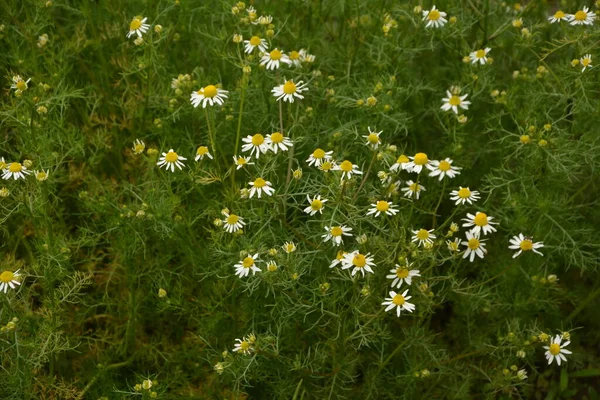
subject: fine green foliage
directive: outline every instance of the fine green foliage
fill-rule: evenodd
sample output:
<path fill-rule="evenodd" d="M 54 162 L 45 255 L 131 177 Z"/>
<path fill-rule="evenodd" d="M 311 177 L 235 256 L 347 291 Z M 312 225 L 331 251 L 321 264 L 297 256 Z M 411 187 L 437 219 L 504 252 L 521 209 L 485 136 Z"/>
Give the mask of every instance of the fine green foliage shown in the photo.
<path fill-rule="evenodd" d="M 256 0 L 245 4 L 220 0 L 0 0 L 0 168 L 0 314 L 0 399 L 372 399 L 597 398 L 600 357 L 600 228 L 600 144 L 598 70 L 600 34 L 593 4 L 570 1 L 518 4 L 484 0 L 445 0 L 435 4 L 380 0 Z M 279 60 L 279 68 L 261 65 L 260 37 L 264 40 L 266 61 Z M 351 229 L 339 247 L 327 233 L 339 234 L 338 226 Z M 276 147 L 281 134 L 294 145 Z M 273 96 L 278 87 L 295 101 Z M 470 195 L 475 196 L 463 204 L 450 197 Z M 414 269 L 398 289 L 394 276 L 403 278 Z"/>

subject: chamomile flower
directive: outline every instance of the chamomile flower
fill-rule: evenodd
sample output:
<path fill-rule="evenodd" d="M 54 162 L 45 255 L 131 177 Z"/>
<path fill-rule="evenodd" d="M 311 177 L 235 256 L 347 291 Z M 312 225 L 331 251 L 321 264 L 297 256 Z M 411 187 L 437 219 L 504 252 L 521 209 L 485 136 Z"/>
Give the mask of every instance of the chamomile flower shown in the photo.
<path fill-rule="evenodd" d="M 143 153 L 145 149 L 145 144 L 142 140 L 138 139 L 136 139 L 133 144 L 132 150 L 134 153 L 134 154 L 138 155 Z"/>
<path fill-rule="evenodd" d="M 422 228 L 422 229 L 412 231 L 413 235 L 411 241 L 415 243 L 416 243 L 417 241 L 419 246 L 423 247 L 426 245 L 433 245 L 433 240 L 436 239 L 436 235 L 431 234 L 434 230 L 435 229 L 427 230 Z"/>
<path fill-rule="evenodd" d="M 250 188 L 249 197 L 252 198 L 256 193 L 258 198 L 260 198 L 263 192 L 268 196 L 272 196 L 275 191 L 272 187 L 270 182 L 263 179 L 259 177 L 254 181 L 248 184 L 253 187 Z"/>
<path fill-rule="evenodd" d="M 415 156 L 409 157 L 411 161 L 407 164 L 405 169 L 410 172 L 419 174 L 422 170 L 424 166 L 428 168 L 432 165 L 432 162 L 425 153 L 416 153 Z"/>
<path fill-rule="evenodd" d="M 0 172 L 4 170 L 7 166 L 8 164 L 6 162 L 4 157 L 0 157 Z"/>
<path fill-rule="evenodd" d="M 396 264 L 394 269 L 389 270 L 391 274 L 386 276 L 387 279 L 393 279 L 391 286 L 393 288 L 400 288 L 404 282 L 408 285 L 411 285 L 413 277 L 421 276 L 419 270 L 413 269 L 414 270 L 409 269 L 413 263 L 408 263 L 408 260 L 404 266 Z"/>
<path fill-rule="evenodd" d="M 340 226 L 330 226 L 332 227 L 325 226 L 326 234 L 322 235 L 323 242 L 328 242 L 330 239 L 334 245 L 338 246 L 343 243 L 343 236 L 353 236 L 348 232 L 352 231 L 352 228 L 342 225 Z"/>
<path fill-rule="evenodd" d="M 257 272 L 261 272 L 261 269 L 256 266 L 256 262 L 260 261 L 258 257 L 258 253 L 252 255 L 248 255 L 242 260 L 238 263 L 234 265 L 235 271 L 235 275 L 241 277 L 239 278 L 247 277 L 251 270 L 253 275 Z"/>
<path fill-rule="evenodd" d="M 583 72 L 588 68 L 592 68 L 592 55 L 590 54 L 585 54 L 580 60 L 580 64 L 583 68 L 582 67 L 582 72 Z"/>
<path fill-rule="evenodd" d="M 481 49 L 471 52 L 469 56 L 470 59 L 472 64 L 475 64 L 479 62 L 479 64 L 484 65 L 486 64 L 488 60 L 487 55 L 491 49 L 492 48 L 483 48 L 485 49 Z"/>
<path fill-rule="evenodd" d="M 244 222 L 243 218 L 235 214 L 223 211 L 222 215 L 226 217 L 222 220 L 224 230 L 229 233 L 233 233 L 239 230 L 244 228 L 242 227 L 247 224 Z"/>
<path fill-rule="evenodd" d="M 287 80 L 282 84 L 274 87 L 271 91 L 278 101 L 283 100 L 292 103 L 294 102 L 295 98 L 302 99 L 305 97 L 301 93 L 308 90 L 308 89 L 302 80 L 294 84 L 293 80 Z"/>
<path fill-rule="evenodd" d="M 527 251 L 531 251 L 542 256 L 544 255 L 540 252 L 536 250 L 545 246 L 542 242 L 536 242 L 534 243 L 531 237 L 527 237 L 520 233 L 520 234 L 510 239 L 509 244 L 510 242 L 509 249 L 518 250 L 513 256 L 514 259 L 523 252 Z"/>
<path fill-rule="evenodd" d="M 318 213 L 322 214 L 324 203 L 328 201 L 327 199 L 322 199 L 320 195 L 315 196 L 311 199 L 309 195 L 307 195 L 307 200 L 309 204 L 309 206 L 304 209 L 304 212 L 313 216 L 318 212 Z"/>
<path fill-rule="evenodd" d="M 12 178 L 15 180 L 24 179 L 26 175 L 29 175 L 31 171 L 28 170 L 26 166 L 18 162 L 12 162 L 7 164 L 2 172 L 3 172 L 2 179 L 8 179 Z"/>
<path fill-rule="evenodd" d="M 584 6 L 582 10 L 578 10 L 575 14 L 567 14 L 567 18 L 571 25 L 593 25 L 596 15 L 593 11 L 589 11 L 588 7 Z"/>
<path fill-rule="evenodd" d="M 292 242 L 285 242 L 283 246 L 282 247 L 283 250 L 288 254 L 295 252 L 297 250 L 297 246 Z"/>
<path fill-rule="evenodd" d="M 258 159 L 261 153 L 265 153 L 271 149 L 269 145 L 265 140 L 264 136 L 259 133 L 254 134 L 256 135 L 249 135 L 241 140 L 246 144 L 242 145 L 242 151 L 246 152 L 249 151 L 251 156 L 254 155 Z"/>
<path fill-rule="evenodd" d="M 256 19 L 257 20 L 252 21 L 252 24 L 257 25 L 268 25 L 272 23 L 273 17 L 269 15 L 267 16 L 261 16 Z"/>
<path fill-rule="evenodd" d="M 209 85 L 196 91 L 192 92 L 190 99 L 191 103 L 195 108 L 202 104 L 202 108 L 206 108 L 207 104 L 211 106 L 215 105 L 215 104 L 220 106 L 223 105 L 224 101 L 227 97 L 228 91 L 220 88 L 214 85 Z"/>
<path fill-rule="evenodd" d="M 49 175 L 49 170 L 43 171 L 44 170 L 39 171 L 35 170 L 34 173 L 35 178 L 39 181 L 42 182 L 47 180 Z"/>
<path fill-rule="evenodd" d="M 381 304 L 386 306 L 385 311 L 387 312 L 395 308 L 396 308 L 397 317 L 400 317 L 402 310 L 407 311 L 412 313 L 415 309 L 415 305 L 406 301 L 412 298 L 412 296 L 407 296 L 408 292 L 408 289 L 401 294 L 397 293 L 394 291 L 389 291 L 389 297 L 384 299 L 386 300 Z"/>
<path fill-rule="evenodd" d="M 251 160 L 250 157 L 238 156 L 233 156 L 234 162 L 234 163 L 236 166 L 236 170 L 238 170 L 242 168 L 247 165 L 254 165 L 254 163 L 249 161 Z"/>
<path fill-rule="evenodd" d="M 22 283 L 16 278 L 20 278 L 19 270 L 14 272 L 6 270 L 0 273 L 0 292 L 7 293 L 8 289 L 14 289 Z"/>
<path fill-rule="evenodd" d="M 259 52 L 263 53 L 266 52 L 267 48 L 267 40 L 263 39 L 258 36 L 253 36 L 248 40 L 244 40 L 245 50 L 245 52 L 249 54 L 253 52 L 255 48 L 258 48 Z"/>
<path fill-rule="evenodd" d="M 371 207 L 367 213 L 367 216 L 375 214 L 375 217 L 377 217 L 381 214 L 384 214 L 392 216 L 397 214 L 399 210 L 394 206 L 392 202 L 389 202 L 384 200 L 380 200 L 375 203 L 371 204 Z"/>
<path fill-rule="evenodd" d="M 363 172 L 359 170 L 357 165 L 352 164 L 349 160 L 346 160 L 341 163 L 340 164 L 335 166 L 335 170 L 343 171 L 342 172 L 341 180 L 344 181 L 345 178 L 347 180 L 352 179 L 351 178 L 353 174 L 358 174 L 362 176 Z"/>
<path fill-rule="evenodd" d="M 232 351 L 238 353 L 242 354 L 247 355 L 251 354 L 254 350 L 252 344 L 248 341 L 247 337 L 242 339 L 237 339 L 235 340 L 236 342 Z"/>
<path fill-rule="evenodd" d="M 447 97 L 442 99 L 443 104 L 440 108 L 444 111 L 452 110 L 456 114 L 458 114 L 458 108 L 466 110 L 468 109 L 471 102 L 466 100 L 468 94 L 460 96 L 460 94 L 456 89 L 453 94 L 449 89 L 447 92 Z"/>
<path fill-rule="evenodd" d="M 342 261 L 344 258 L 348 253 L 342 250 L 339 250 L 336 255 L 336 258 L 330 262 L 329 268 L 333 268 L 342 263 Z"/>
<path fill-rule="evenodd" d="M 448 15 L 445 12 L 437 10 L 434 4 L 431 10 L 426 10 L 422 11 L 423 21 L 427 21 L 426 28 L 431 28 L 429 27 L 438 28 L 444 26 L 448 21 L 444 18 Z"/>
<path fill-rule="evenodd" d="M 404 191 L 404 196 L 410 198 L 415 198 L 418 200 L 420 196 L 420 192 L 422 191 L 426 191 L 425 187 L 411 180 L 410 180 L 406 182 L 406 186 L 400 189 L 403 193 Z"/>
<path fill-rule="evenodd" d="M 399 171 L 406 170 L 409 172 L 411 171 L 410 161 L 408 157 L 406 155 L 402 154 L 397 159 L 395 163 L 390 167 L 390 171 L 393 172 Z"/>
<path fill-rule="evenodd" d="M 560 10 L 557 10 L 554 14 L 547 19 L 551 22 L 549 23 L 554 23 L 569 19 L 567 14 Z"/>
<path fill-rule="evenodd" d="M 333 151 L 327 151 L 327 152 L 320 148 L 315 149 L 313 152 L 306 161 L 309 165 L 310 166 L 314 165 L 314 166 L 318 167 L 322 165 L 322 163 L 327 161 L 331 161 L 332 157 Z"/>
<path fill-rule="evenodd" d="M 29 78 L 26 82 L 20 75 L 16 75 L 12 77 L 12 81 L 14 83 L 11 85 L 11 89 L 13 89 L 20 94 L 21 93 L 28 89 L 28 84 L 31 80 L 31 78 Z"/>
<path fill-rule="evenodd" d="M 342 260 L 342 269 L 346 269 L 353 268 L 351 272 L 352 276 L 356 275 L 357 271 L 361 273 L 364 278 L 366 271 L 370 273 L 374 273 L 373 269 L 371 268 L 376 266 L 369 252 L 365 255 L 361 254 L 358 250 L 353 251 L 353 252 L 345 254 Z"/>
<path fill-rule="evenodd" d="M 483 235 L 487 235 L 489 233 L 496 232 L 496 228 L 492 227 L 498 223 L 492 221 L 494 217 L 489 217 L 484 212 L 478 212 L 474 215 L 467 212 L 467 218 L 462 218 L 465 223 L 461 226 L 466 227 L 473 227 L 471 230 L 477 234 L 483 233 Z"/>
<path fill-rule="evenodd" d="M 267 52 L 262 56 L 260 64 L 265 65 L 267 70 L 274 70 L 280 68 L 280 63 L 284 63 L 290 65 L 291 63 L 289 56 L 285 54 L 281 51 L 276 48 L 268 52 Z"/>
<path fill-rule="evenodd" d="M 294 50 L 289 53 L 289 59 L 291 63 L 294 67 L 301 67 L 301 63 L 302 61 L 301 57 L 301 53 L 297 51 Z"/>
<path fill-rule="evenodd" d="M 466 231 L 466 241 L 462 241 L 461 244 L 467 247 L 463 255 L 463 259 L 469 258 L 470 263 L 474 261 L 475 255 L 483 259 L 487 251 L 485 248 L 485 243 L 483 243 L 483 240 L 480 240 L 479 232 L 473 231 Z"/>
<path fill-rule="evenodd" d="M 336 169 L 337 165 L 335 161 L 325 161 L 320 165 L 317 167 L 322 171 L 326 173 L 328 172 Z"/>
<path fill-rule="evenodd" d="M 369 134 L 367 135 L 363 135 L 363 138 L 367 139 L 366 140 L 366 145 L 370 147 L 374 150 L 378 148 L 381 143 L 380 137 L 381 131 L 377 132 L 373 131 L 372 132 L 370 127 L 368 127 L 368 130 Z"/>
<path fill-rule="evenodd" d="M 183 162 L 188 159 L 179 155 L 171 149 L 166 153 L 162 152 L 162 156 L 156 164 L 160 167 L 164 166 L 166 170 L 172 169 L 170 170 L 175 173 L 175 165 L 181 170 L 185 166 Z"/>
<path fill-rule="evenodd" d="M 452 178 L 461 173 L 459 171 L 463 168 L 452 166 L 453 160 L 447 158 L 441 161 L 433 160 L 428 168 L 431 170 L 430 177 L 439 176 L 439 182 L 445 177 Z"/>
<path fill-rule="evenodd" d="M 567 361 L 565 354 L 572 354 L 572 352 L 564 348 L 570 344 L 568 340 L 564 343 L 562 343 L 562 336 L 557 334 L 555 337 L 550 339 L 550 346 L 543 346 L 544 349 L 546 349 L 545 355 L 549 365 L 554 361 L 560 366 L 562 361 Z"/>
<path fill-rule="evenodd" d="M 289 138 L 284 136 L 281 132 L 275 132 L 268 135 L 265 139 L 266 143 L 275 154 L 280 150 L 283 152 L 288 151 L 289 147 L 293 146 L 293 142 Z"/>
<path fill-rule="evenodd" d="M 455 238 L 453 241 L 447 240 L 446 243 L 448 250 L 452 252 L 458 252 L 459 250 L 459 245 L 461 244 L 461 240 L 459 238 Z"/>
<path fill-rule="evenodd" d="M 213 157 L 210 153 L 208 147 L 204 146 L 199 146 L 197 149 L 195 159 L 195 161 L 203 160 L 205 156 L 211 159 L 213 159 Z"/>
<path fill-rule="evenodd" d="M 306 49 L 302 49 L 298 52 L 300 53 L 301 60 L 303 63 L 307 63 L 310 64 L 315 62 L 316 56 L 312 54 L 308 53 L 308 52 Z"/>
<path fill-rule="evenodd" d="M 459 185 L 459 190 L 453 190 L 450 194 L 450 199 L 455 201 L 455 205 L 468 203 L 472 204 L 480 199 L 479 192 L 474 190 L 472 192 L 468 187 L 464 188 Z"/>
<path fill-rule="evenodd" d="M 137 34 L 138 37 L 141 38 L 143 34 L 147 32 L 151 25 L 144 23 L 147 21 L 147 17 L 135 16 L 130 23 L 129 30 L 127 37 L 128 39 L 132 36 Z"/>

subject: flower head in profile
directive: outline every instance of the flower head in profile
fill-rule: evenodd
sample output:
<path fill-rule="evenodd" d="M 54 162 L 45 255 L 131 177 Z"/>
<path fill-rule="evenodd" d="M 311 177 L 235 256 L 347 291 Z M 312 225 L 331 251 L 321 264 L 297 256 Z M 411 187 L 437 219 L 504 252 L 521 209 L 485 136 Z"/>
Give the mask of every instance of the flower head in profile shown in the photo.
<path fill-rule="evenodd" d="M 339 250 L 336 255 L 336 258 L 330 262 L 329 268 L 333 268 L 342 263 L 342 262 L 344 258 L 348 253 L 342 250 Z"/>
<path fill-rule="evenodd" d="M 431 171 L 429 176 L 432 177 L 439 176 L 439 180 L 440 182 L 444 177 L 453 178 L 461 172 L 459 171 L 463 168 L 452 166 L 453 160 L 447 158 L 444 160 L 439 161 L 435 160 L 431 161 L 431 164 L 427 166 Z"/>
<path fill-rule="evenodd" d="M 470 59 L 472 64 L 476 64 L 478 63 L 482 65 L 485 65 L 488 61 L 487 55 L 491 49 L 492 48 L 484 48 L 471 52 L 469 56 Z"/>
<path fill-rule="evenodd" d="M 288 254 L 295 252 L 297 250 L 297 246 L 292 242 L 285 242 L 283 246 L 282 247 L 283 250 Z"/>
<path fill-rule="evenodd" d="M 293 143 L 291 139 L 285 136 L 280 132 L 275 132 L 271 134 L 266 135 L 265 142 L 276 155 L 280 151 L 284 152 L 289 150 L 289 147 L 293 146 Z"/>
<path fill-rule="evenodd" d="M 8 270 L 4 270 L 0 275 L 0 292 L 7 293 L 8 289 L 14 289 L 21 284 L 19 279 L 21 275 L 20 276 L 19 270 L 13 272 Z"/>
<path fill-rule="evenodd" d="M 358 169 L 358 165 L 353 164 L 348 160 L 346 160 L 341 163 L 340 164 L 335 166 L 334 169 L 337 170 L 342 171 L 341 181 L 347 180 L 351 179 L 351 178 L 353 174 L 357 174 L 361 175 L 364 173 Z"/>
<path fill-rule="evenodd" d="M 49 175 L 49 170 L 43 171 L 44 170 L 39 171 L 35 170 L 34 173 L 35 178 L 39 181 L 42 182 L 47 180 Z"/>
<path fill-rule="evenodd" d="M 195 159 L 195 161 L 203 160 L 204 158 L 205 157 L 209 157 L 207 158 L 213 159 L 213 157 L 210 153 L 208 147 L 204 146 L 199 146 L 197 149 Z"/>
<path fill-rule="evenodd" d="M 251 156 L 254 155 L 258 159 L 261 153 L 267 153 L 271 148 L 267 142 L 262 134 L 258 133 L 253 135 L 249 135 L 241 140 L 245 143 L 242 147 L 242 151 L 246 152 L 249 151 Z"/>
<path fill-rule="evenodd" d="M 536 249 L 544 247 L 543 242 L 536 242 L 534 243 L 531 237 L 526 237 L 521 233 L 517 235 L 510 239 L 509 244 L 510 242 L 509 249 L 518 250 L 513 256 L 514 259 L 522 253 L 522 252 L 531 251 L 542 256 L 544 255 Z"/>
<path fill-rule="evenodd" d="M 368 135 L 363 135 L 363 138 L 367 139 L 366 140 L 366 145 L 370 147 L 375 150 L 378 148 L 381 143 L 380 137 L 381 131 L 378 132 L 372 131 L 370 127 L 368 127 Z"/>
<path fill-rule="evenodd" d="M 421 276 L 419 270 L 414 269 L 410 269 L 413 263 L 406 261 L 405 265 L 400 265 L 396 264 L 394 268 L 390 270 L 390 274 L 385 277 L 393 280 L 391 286 L 393 287 L 400 288 L 404 282 L 408 285 L 411 285 L 413 277 Z"/>
<path fill-rule="evenodd" d="M 304 209 L 304 212 L 312 216 L 314 216 L 317 212 L 321 214 L 322 214 L 324 203 L 328 201 L 327 199 L 322 199 L 320 195 L 315 196 L 311 199 L 309 195 L 307 195 L 307 200 L 309 204 L 309 206 Z"/>
<path fill-rule="evenodd" d="M 345 254 L 342 260 L 342 269 L 347 269 L 352 268 L 351 272 L 352 276 L 356 275 L 357 271 L 361 273 L 364 278 L 366 271 L 370 273 L 375 273 L 371 267 L 375 267 L 373 260 L 369 253 L 365 254 L 361 254 L 357 249 L 355 251 Z"/>
<path fill-rule="evenodd" d="M 588 7 L 584 6 L 582 10 L 578 10 L 575 14 L 567 14 L 567 18 L 571 25 L 593 25 L 596 15 L 593 11 L 590 11 Z"/>
<path fill-rule="evenodd" d="M 249 197 L 252 198 L 256 194 L 260 199 L 263 192 L 268 196 L 272 196 L 275 191 L 272 187 L 270 182 L 260 177 L 248 184 L 253 187 L 250 188 Z"/>
<path fill-rule="evenodd" d="M 140 39 L 143 34 L 147 32 L 151 25 L 144 23 L 147 21 L 147 17 L 135 16 L 130 23 L 129 31 L 127 35 L 127 39 L 136 34 Z"/>
<path fill-rule="evenodd" d="M 564 20 L 568 20 L 568 16 L 561 10 L 557 10 L 553 15 L 548 18 L 551 24 L 552 23 L 560 22 Z"/>
<path fill-rule="evenodd" d="M 389 291 L 389 297 L 384 299 L 386 300 L 381 304 L 386 306 L 385 311 L 387 312 L 396 308 L 397 317 L 400 317 L 402 310 L 407 311 L 412 313 L 415 309 L 415 305 L 406 301 L 412 298 L 412 296 L 408 296 L 408 288 L 401 294 L 397 293 L 394 291 Z"/>
<path fill-rule="evenodd" d="M 399 171 L 406 170 L 411 173 L 411 164 L 410 160 L 406 155 L 402 154 L 397 159 L 395 163 L 390 167 L 390 171 L 393 172 Z"/>
<path fill-rule="evenodd" d="M 321 166 L 323 162 L 331 161 L 332 157 L 333 151 L 327 151 L 327 152 L 320 148 L 316 148 L 306 161 L 309 165 L 310 166 L 315 165 L 313 166 L 319 167 Z"/>
<path fill-rule="evenodd" d="M 492 222 L 493 218 L 482 212 L 478 212 L 474 215 L 467 212 L 467 218 L 462 218 L 465 223 L 461 226 L 466 227 L 473 227 L 471 230 L 477 234 L 483 233 L 483 235 L 487 235 L 489 233 L 496 232 L 496 228 L 492 227 L 498 223 L 496 222 Z"/>
<path fill-rule="evenodd" d="M 287 55 L 277 48 L 275 48 L 269 52 L 265 52 L 262 57 L 260 64 L 265 66 L 267 70 L 274 70 L 280 68 L 280 63 L 284 63 L 289 65 L 292 63 L 288 55 Z"/>
<path fill-rule="evenodd" d="M 466 232 L 466 241 L 462 241 L 461 244 L 467 247 L 463 255 L 463 258 L 469 258 L 469 262 L 473 262 L 476 255 L 477 256 L 483 259 L 487 251 L 485 248 L 485 243 L 481 240 L 478 232 L 472 230 Z"/>
<path fill-rule="evenodd" d="M 446 91 L 447 97 L 443 98 L 442 101 L 444 103 L 441 107 L 442 111 L 447 111 L 452 110 L 456 114 L 458 114 L 458 108 L 466 110 L 468 109 L 471 102 L 466 100 L 468 94 L 460 96 L 460 91 L 456 88 L 452 88 L 451 90 Z"/>
<path fill-rule="evenodd" d="M 259 52 L 263 52 L 262 53 L 266 52 L 267 48 L 267 40 L 263 39 L 258 36 L 253 36 L 248 40 L 244 40 L 245 52 L 249 54 L 253 52 L 255 50 L 254 49 L 258 48 Z"/>
<path fill-rule="evenodd" d="M 344 225 L 339 226 L 325 226 L 326 234 L 322 235 L 323 242 L 328 242 L 330 239 L 334 245 L 338 246 L 343 243 L 343 236 L 351 236 L 353 235 L 349 232 L 353 229 Z"/>
<path fill-rule="evenodd" d="M 459 190 L 454 190 L 450 193 L 451 197 L 450 196 L 451 200 L 455 201 L 455 205 L 468 203 L 472 204 L 480 199 L 479 192 L 474 190 L 472 192 L 467 186 L 466 188 L 459 186 Z"/>
<path fill-rule="evenodd" d="M 239 278 L 247 277 L 251 271 L 254 276 L 256 272 L 261 272 L 260 268 L 257 267 L 256 264 L 259 260 L 258 253 L 252 255 L 248 254 L 246 257 L 236 264 L 234 265 L 235 271 L 235 275 L 241 277 Z"/>
<path fill-rule="evenodd" d="M 419 246 L 423 247 L 426 245 L 433 245 L 433 240 L 436 239 L 436 235 L 432 234 L 435 229 L 427 230 L 422 228 L 422 229 L 412 231 L 413 235 L 411 241 L 414 243 L 418 242 Z"/>
<path fill-rule="evenodd" d="M 14 180 L 23 179 L 31 173 L 25 165 L 18 162 L 2 163 L 6 164 L 2 172 L 2 178 L 6 180 L 13 178 Z"/>
<path fill-rule="evenodd" d="M 592 55 L 590 54 L 586 54 L 579 60 L 582 67 L 582 72 L 589 68 L 592 68 Z"/>
<path fill-rule="evenodd" d="M 267 16 L 261 16 L 251 22 L 252 24 L 257 25 L 263 25 L 263 26 L 271 24 L 273 17 L 269 15 Z"/>
<path fill-rule="evenodd" d="M 179 155 L 171 149 L 166 153 L 162 152 L 162 156 L 157 163 L 158 167 L 163 167 L 167 170 L 171 169 L 172 172 L 175 172 L 175 165 L 181 170 L 185 166 L 183 162 L 188 159 Z"/>
<path fill-rule="evenodd" d="M 233 156 L 234 163 L 236 166 L 236 170 L 238 170 L 242 168 L 247 165 L 254 165 L 254 163 L 250 161 L 250 157 L 238 156 Z"/>
<path fill-rule="evenodd" d="M 142 140 L 138 139 L 136 139 L 133 144 L 132 150 L 134 153 L 134 154 L 138 155 L 143 153 L 145 149 L 145 144 Z"/>
<path fill-rule="evenodd" d="M 304 81 L 299 81 L 296 83 L 292 80 L 287 80 L 282 84 L 274 87 L 271 91 L 278 101 L 283 100 L 284 102 L 288 102 L 293 103 L 295 100 L 295 98 L 302 99 L 305 97 L 300 93 L 309 90 L 303 82 Z"/>
<path fill-rule="evenodd" d="M 565 354 L 572 354 L 572 352 L 564 348 L 569 345 L 571 341 L 567 341 L 561 344 L 563 337 L 557 334 L 555 337 L 550 339 L 550 346 L 543 346 L 544 349 L 546 349 L 545 355 L 549 365 L 554 361 L 560 366 L 562 361 L 567 362 Z"/>
<path fill-rule="evenodd" d="M 382 216 L 383 214 L 391 216 L 396 215 L 399 211 L 393 203 L 385 200 L 380 200 L 375 203 L 371 204 L 371 208 L 369 210 L 366 215 L 368 216 L 374 214 L 375 217 L 377 217 L 381 214 Z"/>
<path fill-rule="evenodd" d="M 421 197 L 420 196 L 421 191 L 426 191 L 425 187 L 411 180 L 410 180 L 406 182 L 406 186 L 400 189 L 403 193 L 404 191 L 404 196 L 410 198 L 416 198 L 417 200 Z"/>
<path fill-rule="evenodd" d="M 224 230 L 229 233 L 234 233 L 243 228 L 244 225 L 246 225 L 242 217 L 227 211 L 222 211 L 222 215 L 225 217 L 222 221 Z"/>
<path fill-rule="evenodd" d="M 220 106 L 224 104 L 224 101 L 227 97 L 228 91 L 220 88 L 214 85 L 209 85 L 205 87 L 193 92 L 190 97 L 190 100 L 195 109 L 201 104 L 204 109 L 208 105 L 212 106 L 216 104 Z"/>
<path fill-rule="evenodd" d="M 308 53 L 309 52 L 305 49 L 303 49 L 299 50 L 301 62 L 303 63 L 310 64 L 315 62 L 316 56 L 312 54 Z"/>
<path fill-rule="evenodd" d="M 447 22 L 446 18 L 444 18 L 448 15 L 444 12 L 437 9 L 435 5 L 433 5 L 431 10 L 423 10 L 422 13 L 423 17 L 423 21 L 426 21 L 426 28 L 431 28 L 429 27 L 438 28 L 444 26 Z"/>

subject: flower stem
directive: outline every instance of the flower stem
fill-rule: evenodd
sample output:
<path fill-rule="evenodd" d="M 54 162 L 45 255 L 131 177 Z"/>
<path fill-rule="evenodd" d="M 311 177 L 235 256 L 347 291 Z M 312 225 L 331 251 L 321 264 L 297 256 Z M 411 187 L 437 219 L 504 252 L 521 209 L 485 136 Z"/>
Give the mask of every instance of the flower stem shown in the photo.
<path fill-rule="evenodd" d="M 208 130 L 208 134 L 211 145 L 212 153 L 213 151 L 213 156 L 215 160 L 217 159 L 217 155 L 216 146 L 214 139 L 213 134 L 211 127 L 211 121 L 210 121 L 207 108 L 205 108 L 205 114 Z"/>
<path fill-rule="evenodd" d="M 433 212 L 432 227 L 432 229 L 435 229 L 436 225 L 436 223 L 437 211 L 442 201 L 443 197 L 445 193 L 446 183 L 446 181 L 448 180 L 444 179 L 441 193 L 435 208 Z"/>
<path fill-rule="evenodd" d="M 360 185 L 359 186 L 352 200 L 356 200 L 368 177 L 376 159 L 377 153 L 377 151 L 374 151 L 372 159 L 368 168 L 364 175 Z"/>

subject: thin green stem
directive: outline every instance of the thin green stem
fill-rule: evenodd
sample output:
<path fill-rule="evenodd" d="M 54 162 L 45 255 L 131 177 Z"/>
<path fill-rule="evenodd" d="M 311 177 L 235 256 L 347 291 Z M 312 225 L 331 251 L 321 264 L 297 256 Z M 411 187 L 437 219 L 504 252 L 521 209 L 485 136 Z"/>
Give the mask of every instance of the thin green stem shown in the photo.
<path fill-rule="evenodd" d="M 446 179 L 444 179 L 441 193 L 435 208 L 433 212 L 432 227 L 432 229 L 435 229 L 436 225 L 437 210 L 438 210 L 444 196 L 446 187 Z"/>
<path fill-rule="evenodd" d="M 208 113 L 208 109 L 206 108 L 204 109 L 205 113 L 206 121 L 208 130 L 208 134 L 211 145 L 212 154 L 215 160 L 217 159 L 217 152 L 212 130 L 211 125 L 210 119 Z"/>
<path fill-rule="evenodd" d="M 352 199 L 353 201 L 357 198 L 367 179 L 373 166 L 377 156 L 377 151 L 374 151 L 373 156 L 370 163 L 368 168 L 364 175 L 360 185 Z"/>

